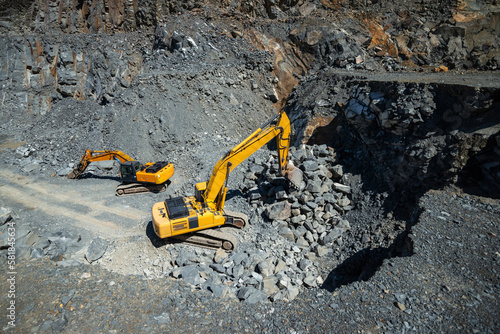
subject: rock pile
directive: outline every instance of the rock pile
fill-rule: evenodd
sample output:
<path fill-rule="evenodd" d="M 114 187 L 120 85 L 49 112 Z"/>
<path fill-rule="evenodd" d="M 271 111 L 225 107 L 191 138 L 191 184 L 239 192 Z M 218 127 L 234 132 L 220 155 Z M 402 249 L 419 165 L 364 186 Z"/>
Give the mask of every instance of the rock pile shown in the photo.
<path fill-rule="evenodd" d="M 349 223 L 342 220 L 341 216 L 352 208 L 349 196 L 351 190 L 349 186 L 343 184 L 343 167 L 335 162 L 335 155 L 332 149 L 324 145 L 316 146 L 304 146 L 298 149 L 292 148 L 291 153 L 299 167 L 303 171 L 304 179 L 299 189 L 294 189 L 289 187 L 285 178 L 278 174 L 276 154 L 273 153 L 271 161 L 264 163 L 258 159 L 254 159 L 245 178 L 245 184 L 248 188 L 249 203 L 259 212 L 264 212 L 266 216 L 279 231 L 280 235 L 303 249 L 314 250 L 317 255 L 326 255 L 324 246 L 336 241 L 340 243 L 342 232 L 349 229 Z"/>
<path fill-rule="evenodd" d="M 240 208 L 251 216 L 249 226 L 238 232 L 239 243 L 234 252 L 227 254 L 222 251 L 211 251 L 178 244 L 166 246 L 168 259 L 162 268 L 160 260 L 145 272 L 147 277 L 170 276 L 181 279 L 197 287 L 210 291 L 219 297 L 232 296 L 250 303 L 272 300 L 293 300 L 301 289 L 321 286 L 326 276 L 320 263 L 327 257 L 341 258 L 339 248 L 349 236 L 350 223 L 341 217 L 354 207 L 350 200 L 350 187 L 346 185 L 342 166 L 335 163 L 335 153 L 325 145 L 290 149 L 293 159 L 303 171 L 304 177 L 300 189 L 291 188 L 286 179 L 279 174 L 276 154 L 264 149 L 261 153 L 249 158 L 243 165 L 244 171 L 243 182 L 240 188 L 247 202 L 239 204 Z"/>

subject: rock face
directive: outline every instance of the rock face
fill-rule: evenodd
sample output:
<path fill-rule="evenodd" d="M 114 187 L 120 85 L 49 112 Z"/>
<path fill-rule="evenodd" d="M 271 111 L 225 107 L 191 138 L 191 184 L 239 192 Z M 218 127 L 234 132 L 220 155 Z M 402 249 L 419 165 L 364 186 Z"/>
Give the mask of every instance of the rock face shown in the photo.
<path fill-rule="evenodd" d="M 219 48 L 209 41 L 211 32 L 198 23 L 199 34 L 180 28 L 178 22 L 162 19 L 165 15 L 184 12 L 182 20 L 190 22 L 202 6 L 210 6 L 211 1 L 186 2 L 182 1 L 141 1 L 125 0 L 46 3 L 42 0 L 21 2 L 7 1 L 2 16 L 0 47 L 0 83 L 6 84 L 2 106 L 41 116 L 62 98 L 87 99 L 103 104 L 108 103 L 123 89 L 128 87 L 138 74 L 150 71 L 146 61 L 152 54 L 179 51 L 183 54 L 208 52 L 213 59 L 221 56 Z M 369 13 L 362 19 L 356 19 L 353 10 L 360 10 L 358 2 L 345 2 L 337 8 L 326 1 L 319 6 L 313 2 L 295 3 L 268 1 L 264 4 L 242 3 L 237 10 L 222 7 L 238 19 L 242 13 L 258 18 L 301 18 L 289 32 L 273 22 L 264 26 L 277 36 L 271 36 L 251 26 L 245 29 L 242 23 L 232 24 L 222 32 L 237 41 L 246 41 L 275 55 L 275 62 L 270 69 L 278 79 L 266 96 L 279 107 L 283 106 L 288 95 L 308 68 L 320 69 L 325 66 L 350 70 L 393 71 L 420 69 L 470 69 L 493 70 L 498 69 L 500 36 L 495 5 L 463 2 L 457 6 L 452 0 L 436 4 L 431 1 L 408 1 L 400 5 L 383 0 L 362 9 Z M 313 19 L 314 15 L 328 17 L 332 10 L 341 11 L 340 17 L 327 22 Z M 119 32 L 131 32 L 126 36 L 93 38 L 90 34 L 110 34 Z M 400 14 L 377 15 L 377 10 L 383 11 L 389 7 L 398 7 Z M 141 31 L 154 30 L 154 37 L 142 38 Z M 205 16 L 217 19 L 218 14 L 207 11 Z"/>
<path fill-rule="evenodd" d="M 497 167 L 487 163 L 489 159 L 498 160 L 497 154 L 475 158 L 475 171 L 472 176 L 468 164 L 472 163 L 469 159 L 479 152 L 497 152 L 498 120 L 495 110 L 499 108 L 498 87 L 477 88 L 459 85 L 454 80 L 447 84 L 420 84 L 413 82 L 417 77 L 408 76 L 401 82 L 372 81 L 368 83 L 348 78 L 339 84 L 338 78 L 332 78 L 331 72 L 316 76 L 312 85 L 304 84 L 303 89 L 310 92 L 320 88 L 308 98 L 321 101 L 327 91 L 332 93 L 327 98 L 338 103 L 333 109 L 331 103 L 317 103 L 313 110 L 306 109 L 307 101 L 299 101 L 294 97 L 302 94 L 302 88 L 294 93 L 290 100 L 290 114 L 298 132 L 296 144 L 301 142 L 327 144 L 336 148 L 338 152 L 344 151 L 352 158 L 351 150 L 359 150 L 358 142 L 363 148 L 355 159 L 361 159 L 359 167 L 371 165 L 379 180 L 392 190 L 433 186 L 475 177 L 488 192 L 495 193 L 500 187 Z M 310 128 L 316 118 L 329 120 L 326 125 Z M 318 86 L 318 77 L 322 83 Z M 479 158 L 484 164 L 479 163 Z"/>

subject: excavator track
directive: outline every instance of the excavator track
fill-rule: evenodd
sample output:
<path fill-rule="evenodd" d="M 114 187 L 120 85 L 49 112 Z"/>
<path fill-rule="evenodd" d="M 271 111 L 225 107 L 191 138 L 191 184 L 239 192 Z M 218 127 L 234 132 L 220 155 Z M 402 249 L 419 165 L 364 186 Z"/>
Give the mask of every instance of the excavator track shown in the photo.
<path fill-rule="evenodd" d="M 227 251 L 233 251 L 237 243 L 237 239 L 233 235 L 213 229 L 209 229 L 180 235 L 172 237 L 181 241 L 198 246 L 211 249 L 217 249 L 221 248 Z M 248 223 L 248 216 L 242 213 L 224 210 L 224 215 L 226 218 L 226 223 L 222 226 L 228 226 L 242 228 Z"/>
<path fill-rule="evenodd" d="M 116 195 L 119 196 L 129 195 L 143 193 L 150 193 L 148 192 L 157 193 L 162 192 L 166 190 L 166 184 L 158 184 L 160 185 L 154 184 L 150 185 L 139 183 L 132 183 L 128 184 L 120 184 L 116 189 Z"/>
<path fill-rule="evenodd" d="M 224 215 L 226 218 L 226 225 L 230 225 L 238 228 L 242 228 L 246 226 L 248 222 L 248 217 L 246 214 L 238 212 L 226 210 L 224 210 Z"/>
<path fill-rule="evenodd" d="M 212 249 L 217 249 L 221 248 L 227 251 L 233 251 L 237 244 L 237 239 L 233 235 L 219 231 L 211 229 L 206 230 L 201 230 L 196 232 L 174 236 L 172 238 L 183 241 L 183 242 L 201 247 Z"/>

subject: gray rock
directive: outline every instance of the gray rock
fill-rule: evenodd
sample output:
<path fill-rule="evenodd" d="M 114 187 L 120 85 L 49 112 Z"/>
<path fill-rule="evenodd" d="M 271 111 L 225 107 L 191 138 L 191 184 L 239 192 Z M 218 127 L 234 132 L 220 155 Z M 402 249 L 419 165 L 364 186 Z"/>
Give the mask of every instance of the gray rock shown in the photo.
<path fill-rule="evenodd" d="M 32 248 L 31 254 L 31 258 L 41 258 L 45 256 L 45 255 L 42 249 L 38 248 L 34 248 L 33 250 Z"/>
<path fill-rule="evenodd" d="M 62 297 L 62 303 L 64 306 L 72 299 L 76 292 L 76 290 L 72 289 L 66 296 Z"/>
<path fill-rule="evenodd" d="M 291 229 L 285 226 L 283 227 L 281 227 L 278 232 L 280 236 L 281 236 L 288 240 L 293 242 L 295 240 L 294 235 Z"/>
<path fill-rule="evenodd" d="M 181 269 L 181 278 L 186 282 L 192 285 L 196 286 L 200 284 L 201 282 L 200 273 L 197 267 L 197 265 L 189 265 L 182 268 Z"/>
<path fill-rule="evenodd" d="M 346 231 L 350 229 L 350 225 L 348 221 L 344 219 L 341 219 L 337 225 L 337 227 L 344 229 L 342 230 L 345 231 Z"/>
<path fill-rule="evenodd" d="M 337 191 L 343 192 L 344 193 L 349 194 L 351 191 L 350 187 L 336 182 L 334 182 L 332 186 L 333 189 Z"/>
<path fill-rule="evenodd" d="M 232 276 L 237 279 L 244 275 L 245 270 L 244 266 L 240 264 L 237 264 L 239 265 L 234 266 L 232 270 Z"/>
<path fill-rule="evenodd" d="M 233 262 L 236 265 L 240 264 L 247 259 L 248 259 L 248 255 L 246 253 L 240 252 L 232 252 L 228 258 L 228 260 Z"/>
<path fill-rule="evenodd" d="M 277 192 L 276 191 L 275 198 L 278 200 L 283 200 L 288 198 L 288 196 L 286 192 L 287 191 L 281 190 Z"/>
<path fill-rule="evenodd" d="M 306 271 L 308 269 L 312 266 L 312 262 L 308 259 L 303 259 L 299 262 L 298 266 L 302 271 Z"/>
<path fill-rule="evenodd" d="M 342 177 L 344 173 L 343 170 L 343 166 L 341 165 L 336 165 L 331 168 L 331 169 L 333 176 L 333 177 L 337 178 L 337 179 Z"/>
<path fill-rule="evenodd" d="M 311 243 L 315 241 L 315 239 L 313 233 L 310 232 L 312 231 L 307 231 L 304 237 L 308 242 L 309 243 Z"/>
<path fill-rule="evenodd" d="M 304 278 L 303 282 L 305 286 L 310 288 L 312 287 L 316 287 L 317 285 L 316 277 L 314 275 L 310 274 Z"/>
<path fill-rule="evenodd" d="M 315 251 L 317 256 L 320 257 L 326 256 L 328 253 L 328 248 L 324 246 L 318 245 L 317 247 L 316 245 Z"/>
<path fill-rule="evenodd" d="M 264 291 L 260 290 L 255 289 L 257 288 L 251 287 L 243 287 L 238 291 L 237 296 L 239 299 L 244 301 L 250 304 L 253 304 L 265 302 L 267 299 L 267 295 Z"/>
<path fill-rule="evenodd" d="M 299 294 L 299 290 L 298 287 L 297 287 L 290 285 L 286 288 L 285 299 L 289 301 L 293 301 L 298 295 Z"/>
<path fill-rule="evenodd" d="M 216 252 L 214 256 L 214 261 L 215 263 L 219 263 L 222 260 L 226 258 L 227 258 L 228 255 L 227 252 L 222 249 L 219 248 Z"/>
<path fill-rule="evenodd" d="M 348 198 L 344 196 L 343 198 L 342 196 L 342 198 L 338 200 L 338 205 L 343 208 L 348 207 L 351 202 Z"/>
<path fill-rule="evenodd" d="M 313 172 L 318 170 L 319 166 L 317 161 L 313 160 L 306 160 L 302 162 L 301 169 L 305 170 L 303 171 L 308 171 Z"/>
<path fill-rule="evenodd" d="M 87 260 L 91 263 L 99 259 L 103 256 L 107 249 L 108 245 L 107 241 L 103 239 L 98 237 L 93 240 L 92 241 L 89 246 L 85 256 Z"/>
<path fill-rule="evenodd" d="M 297 238 L 296 245 L 302 248 L 306 248 L 309 247 L 309 243 L 308 242 L 305 238 L 306 237 L 300 236 L 301 237 Z"/>
<path fill-rule="evenodd" d="M 171 319 L 169 314 L 165 312 L 163 312 L 158 316 L 154 316 L 154 319 L 160 324 L 167 324 L 171 323 Z"/>
<path fill-rule="evenodd" d="M 262 198 L 262 196 L 259 191 L 260 190 L 256 189 L 251 191 L 248 193 L 248 196 L 251 201 L 258 200 Z"/>
<path fill-rule="evenodd" d="M 300 224 L 305 221 L 306 217 L 305 215 L 298 215 L 296 216 L 291 218 L 291 222 L 294 224 Z"/>
<path fill-rule="evenodd" d="M 208 283 L 206 287 L 208 291 L 211 291 L 214 295 L 215 297 L 220 298 L 224 298 L 228 295 L 229 291 L 229 287 L 226 285 L 211 281 L 211 282 Z"/>
<path fill-rule="evenodd" d="M 262 282 L 263 278 L 264 277 L 260 274 L 256 272 L 252 272 L 251 275 L 251 277 L 255 279 L 258 282 Z"/>
<path fill-rule="evenodd" d="M 305 191 L 307 191 L 314 194 L 321 193 L 322 187 L 322 183 L 320 179 L 318 178 L 314 178 L 316 179 L 310 179 L 307 183 L 306 188 L 305 186 Z"/>
<path fill-rule="evenodd" d="M 269 276 L 271 277 L 265 277 L 263 280 L 263 290 L 267 295 L 271 295 L 278 292 L 279 290 L 278 285 L 277 287 L 278 279 L 278 278 L 274 276 Z"/>
<path fill-rule="evenodd" d="M 210 264 L 210 268 L 219 273 L 224 273 L 226 272 L 226 268 L 223 265 L 216 263 L 212 264 Z"/>
<path fill-rule="evenodd" d="M 113 168 L 114 164 L 114 160 L 108 160 L 106 161 L 100 161 L 92 162 L 92 166 L 93 165 L 98 168 L 102 170 L 110 170 Z"/>
<path fill-rule="evenodd" d="M 64 168 L 58 171 L 57 174 L 58 176 L 62 176 L 64 177 L 66 176 L 73 171 L 73 169 L 68 167 L 66 168 Z"/>
<path fill-rule="evenodd" d="M 177 279 L 181 277 L 182 269 L 182 268 L 177 267 L 173 269 L 171 275 L 172 273 L 172 277 L 177 278 Z"/>
<path fill-rule="evenodd" d="M 282 186 L 286 185 L 287 181 L 285 177 L 281 176 L 276 176 L 278 177 L 268 177 L 268 182 L 276 186 Z"/>
<path fill-rule="evenodd" d="M 30 173 L 38 169 L 39 168 L 39 164 L 35 162 L 31 162 L 26 164 L 22 167 L 22 171 L 26 173 Z"/>
<path fill-rule="evenodd" d="M 402 293 L 395 293 L 394 296 L 397 302 L 401 303 L 403 304 L 406 300 L 406 294 Z"/>
<path fill-rule="evenodd" d="M 303 225 L 299 225 L 296 229 L 293 230 L 294 236 L 297 238 L 305 235 L 307 231 L 307 230 Z"/>
<path fill-rule="evenodd" d="M 326 235 L 324 239 L 324 243 L 327 244 L 333 242 L 341 237 L 344 232 L 344 230 L 343 229 L 339 227 L 336 227 Z"/>
<path fill-rule="evenodd" d="M 192 264 L 191 258 L 198 258 L 191 252 L 182 252 L 176 257 L 175 261 L 175 265 L 176 264 L 180 267 L 186 266 L 190 264 Z"/>
<path fill-rule="evenodd" d="M 266 212 L 267 217 L 272 220 L 284 220 L 291 217 L 291 204 L 286 201 L 283 201 L 275 203 L 267 207 Z"/>
<path fill-rule="evenodd" d="M 310 201 L 309 201 L 305 203 L 307 206 L 313 210 L 317 208 L 318 206 L 319 205 L 314 202 Z"/>
<path fill-rule="evenodd" d="M 271 259 L 267 259 L 263 261 L 262 261 L 257 264 L 257 269 L 258 271 L 264 278 L 270 276 L 274 274 L 274 269 L 275 269 Z"/>

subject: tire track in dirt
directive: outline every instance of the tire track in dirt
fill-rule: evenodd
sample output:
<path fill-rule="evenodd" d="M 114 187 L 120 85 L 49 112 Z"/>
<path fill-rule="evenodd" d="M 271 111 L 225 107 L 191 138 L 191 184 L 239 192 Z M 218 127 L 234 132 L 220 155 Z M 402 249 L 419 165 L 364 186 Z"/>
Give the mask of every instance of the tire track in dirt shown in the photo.
<path fill-rule="evenodd" d="M 3 199 L 8 199 L 16 202 L 27 208 L 39 210 L 49 216 L 57 218 L 64 217 L 73 225 L 78 228 L 84 228 L 92 232 L 109 236 L 114 235 L 119 231 L 121 237 L 126 235 L 137 234 L 132 231 L 136 228 L 127 228 L 117 223 L 121 220 L 142 221 L 145 217 L 145 212 L 118 204 L 115 206 L 111 207 L 93 199 L 86 197 L 79 192 L 45 182 L 35 181 L 30 177 L 17 174 L 7 170 L 2 170 L 0 173 L 0 197 Z M 97 217 L 105 215 L 109 215 L 117 219 L 103 219 Z M 71 208 L 77 206 L 77 209 Z"/>

